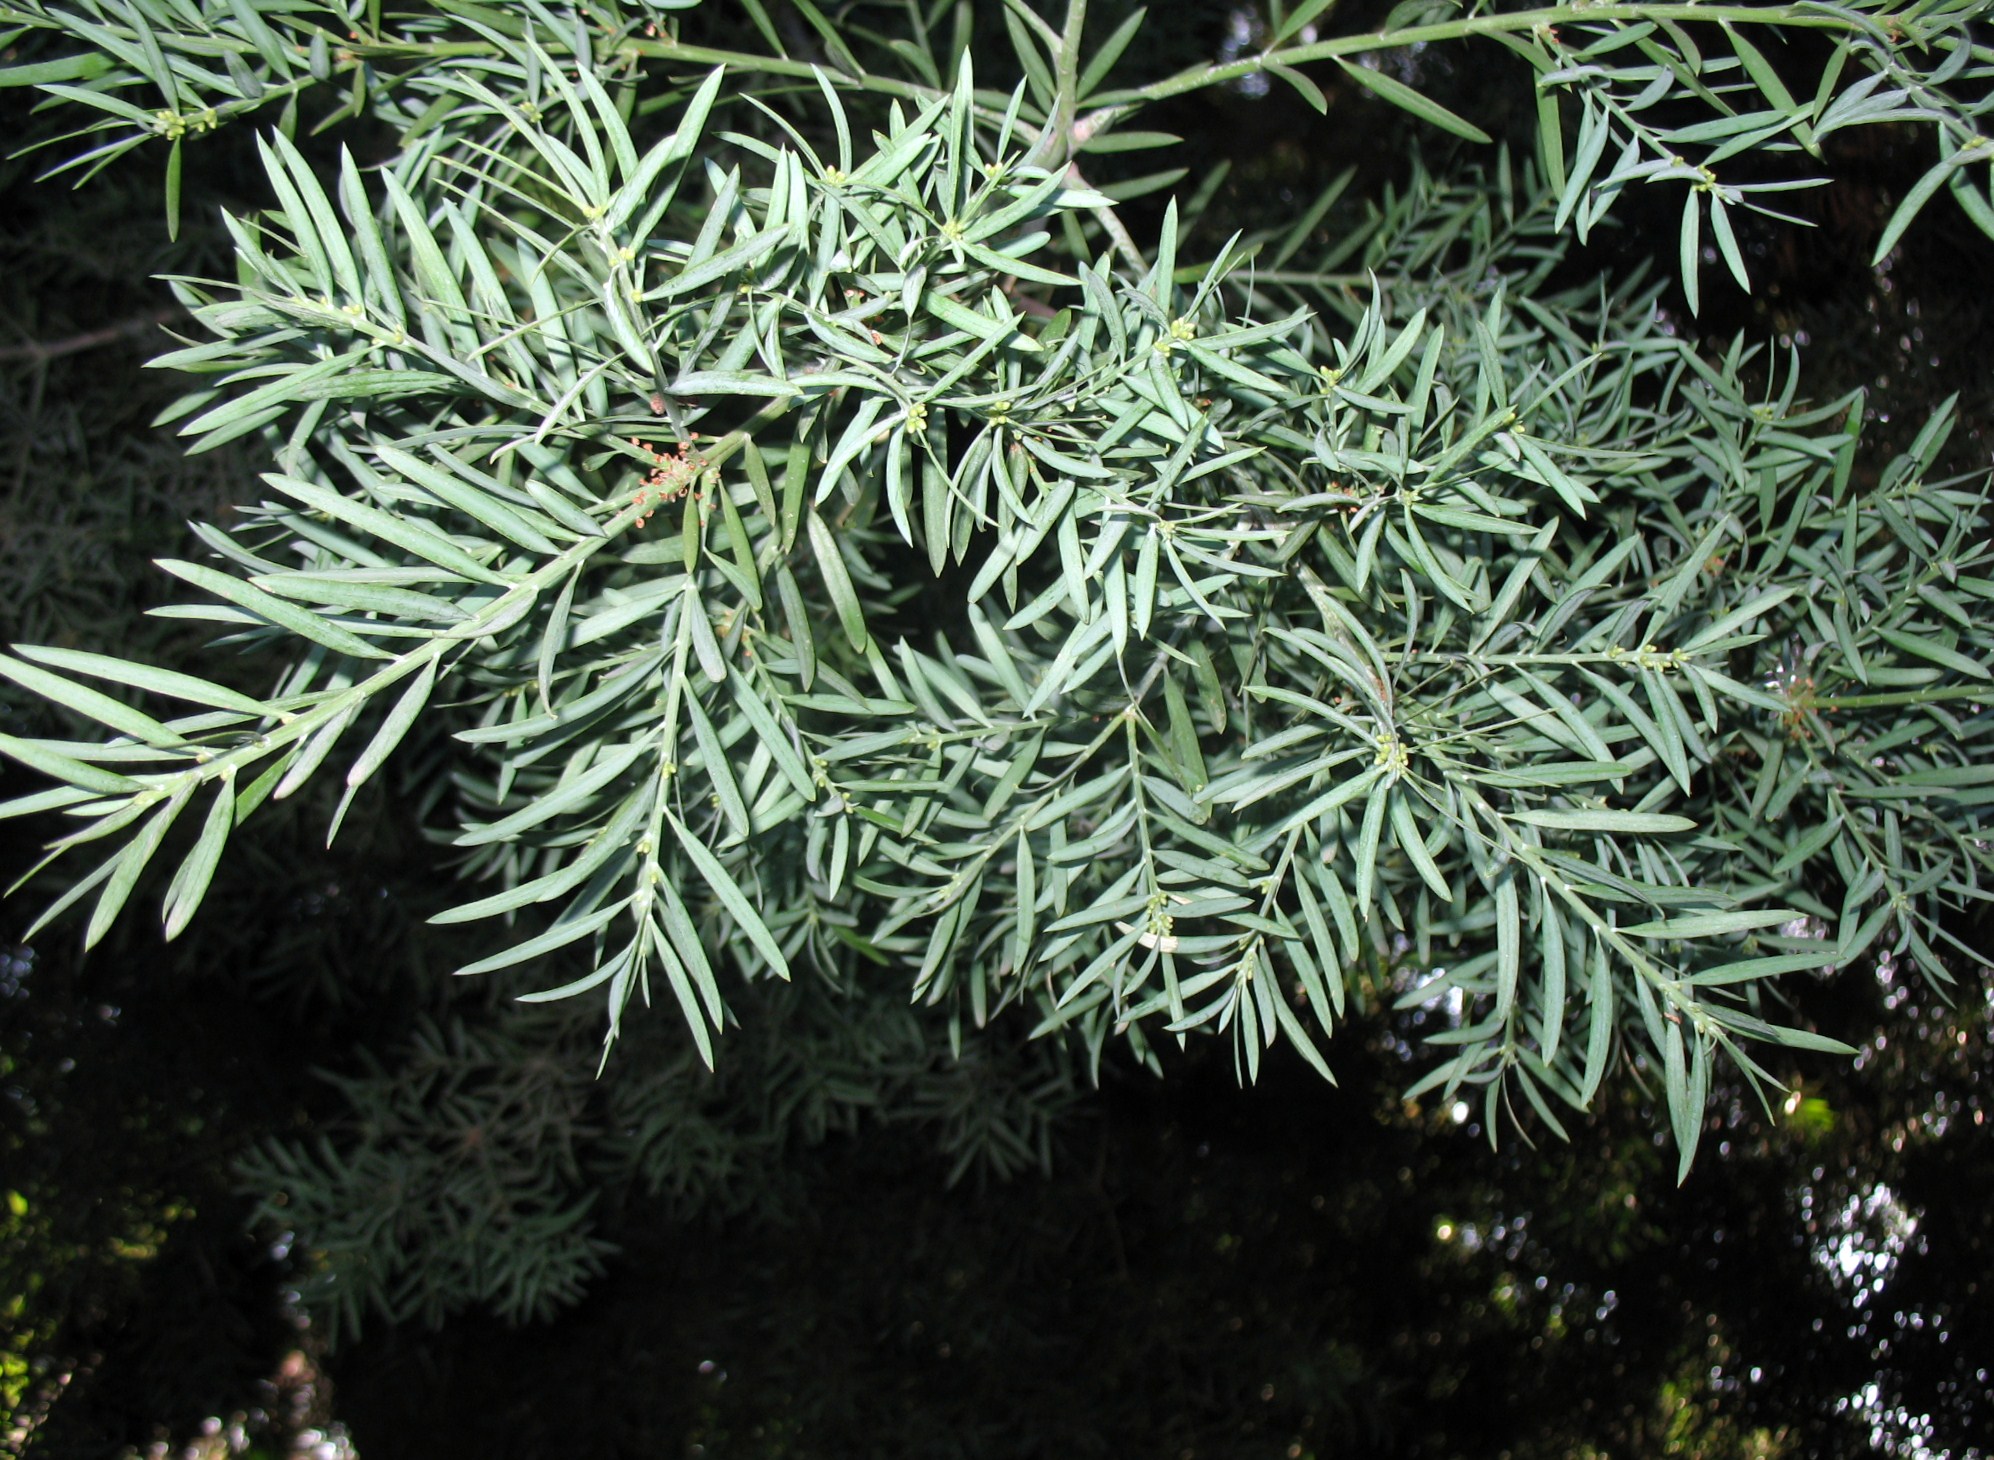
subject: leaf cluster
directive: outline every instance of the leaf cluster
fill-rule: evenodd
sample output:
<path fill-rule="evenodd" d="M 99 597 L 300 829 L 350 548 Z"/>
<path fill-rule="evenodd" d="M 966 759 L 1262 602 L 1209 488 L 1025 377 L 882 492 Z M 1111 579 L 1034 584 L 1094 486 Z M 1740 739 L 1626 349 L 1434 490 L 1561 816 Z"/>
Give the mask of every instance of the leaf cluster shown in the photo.
<path fill-rule="evenodd" d="M 1265 54 L 1129 88 L 1108 85 L 1140 18 L 1088 49 L 1082 3 L 1057 27 L 1021 3 L 1003 9 L 1022 83 L 991 94 L 941 7 L 868 6 L 851 32 L 799 3 L 814 59 L 752 3 L 761 51 L 723 54 L 680 40 L 663 8 L 436 7 L 403 14 L 248 0 L 214 11 L 128 0 L 83 11 L 8 7 L 60 51 L 0 77 L 88 110 L 86 165 L 281 103 L 260 152 L 273 206 L 230 221 L 235 277 L 175 283 L 199 333 L 156 363 L 198 377 L 167 417 L 196 452 L 255 439 L 274 467 L 231 529 L 200 528 L 209 561 L 162 564 L 201 596 L 168 612 L 291 654 L 269 695 L 81 649 L 18 645 L 0 675 L 110 733 L 109 740 L 0 738 L 0 750 L 54 784 L 6 806 L 75 820 L 51 854 L 101 855 L 50 911 L 90 902 L 94 942 L 168 847 L 167 935 L 194 917 L 229 839 L 266 802 L 343 773 L 340 809 L 398 757 L 426 767 L 418 792 L 469 896 L 440 921 L 505 920 L 516 941 L 460 972 L 545 971 L 531 1002 L 595 993 L 614 1040 L 633 1001 L 669 1000 L 705 1061 L 730 1023 L 729 980 L 881 969 L 945 1015 L 950 1047 L 1010 1005 L 1088 1053 L 1218 1033 L 1247 1079 L 1277 1041 L 1318 1067 L 1361 971 L 1408 956 L 1429 973 L 1406 997 L 1458 1008 L 1418 1084 L 1561 1125 L 1621 1058 L 1661 1077 L 1686 1170 L 1719 1057 L 1762 1080 L 1750 1044 L 1843 1048 L 1780 1019 L 1775 980 L 1891 948 L 1942 979 L 1965 949 L 1945 921 L 1982 900 L 1988 499 L 1973 485 L 1931 480 L 1948 412 L 1880 473 L 1859 468 L 1859 402 L 1806 403 L 1791 362 L 1751 394 L 1744 344 L 1710 358 L 1664 329 L 1639 281 L 1569 287 L 1559 266 L 1630 182 L 1688 182 L 1683 257 L 1692 300 L 1703 222 L 1743 282 L 1728 215 L 1775 185 L 1719 181 L 1728 159 L 1812 152 L 1838 127 L 1906 119 L 1931 129 L 1943 153 L 1882 244 L 1943 184 L 1985 226 L 1972 175 L 1987 64 L 1967 7 L 1575 5 L 1521 13 L 1444 5 L 1360 34 L 1305 41 L 1324 6 L 1279 16 Z M 1524 57 L 1543 99 L 1537 164 L 1416 184 L 1352 221 L 1332 189 L 1291 226 L 1194 254 L 1176 201 L 1142 246 L 1075 162 L 1150 103 L 1261 68 L 1300 86 L 1316 62 L 1466 141 L 1481 129 L 1365 61 L 1394 46 L 1494 39 Z M 297 100 L 338 79 L 351 90 L 323 124 L 363 115 L 393 130 L 378 166 L 296 140 Z M 1754 34 L 1819 36 L 1834 58 L 1804 100 Z"/>

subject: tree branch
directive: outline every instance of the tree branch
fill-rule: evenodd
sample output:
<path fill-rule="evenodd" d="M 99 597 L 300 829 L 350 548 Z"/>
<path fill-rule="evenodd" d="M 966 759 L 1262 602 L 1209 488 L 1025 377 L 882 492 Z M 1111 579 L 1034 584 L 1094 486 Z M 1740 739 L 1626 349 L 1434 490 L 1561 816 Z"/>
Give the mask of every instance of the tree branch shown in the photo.
<path fill-rule="evenodd" d="M 25 360 L 41 362 L 94 349 L 140 335 L 179 316 L 181 311 L 176 308 L 156 311 L 115 324 L 50 341 L 32 341 L 0 348 L 0 361 Z"/>

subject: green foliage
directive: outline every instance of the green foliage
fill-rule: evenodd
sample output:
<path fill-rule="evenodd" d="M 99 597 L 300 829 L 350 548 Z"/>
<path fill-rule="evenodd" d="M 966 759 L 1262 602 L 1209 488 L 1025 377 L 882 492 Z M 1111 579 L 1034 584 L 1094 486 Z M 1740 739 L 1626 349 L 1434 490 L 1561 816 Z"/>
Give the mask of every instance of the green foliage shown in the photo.
<path fill-rule="evenodd" d="M 177 392 L 170 377 L 156 377 L 135 390 L 136 364 L 155 349 L 158 326 L 171 315 L 170 301 L 146 276 L 162 267 L 214 268 L 222 255 L 195 247 L 193 237 L 162 253 L 152 206 L 155 184 L 137 175 L 112 177 L 67 199 L 56 189 L 30 187 L 31 168 L 18 158 L 0 172 L 10 203 L 7 230 L 0 237 L 0 266 L 8 279 L 5 340 L 0 343 L 0 434 L 8 442 L 0 482 L 0 616 L 12 635 L 38 642 L 80 642 L 111 614 L 134 619 L 156 577 L 148 560 L 178 545 L 179 523 L 187 516 L 215 517 L 251 473 L 235 450 L 188 458 L 170 437 L 148 430 L 149 421 Z M 23 95 L 0 99 L 11 136 L 33 135 Z M 155 623 L 124 644 L 127 653 L 158 653 L 171 631 Z M 53 732 L 59 722 L 20 703 L 43 730 Z"/>
<path fill-rule="evenodd" d="M 800 1154 L 871 1120 L 931 1136 L 950 1182 L 1051 1167 L 1053 1128 L 1079 1095 L 1077 1073 L 1055 1045 L 1040 1043 L 1014 1053 L 992 1038 L 951 1059 L 932 1022 L 897 1002 L 776 985 L 749 990 L 747 1026 L 717 1071 L 653 1029 L 636 1028 L 612 1078 L 596 1083 L 586 1053 L 587 1027 L 558 1008 L 497 1021 L 463 1009 L 420 1018 L 390 1067 L 368 1053 L 354 1071 L 329 1077 L 334 1097 L 313 1139 L 271 1138 L 236 1163 L 239 1181 L 259 1197 L 258 1226 L 304 1243 L 298 1297 L 328 1345 L 348 1341 L 373 1319 L 435 1326 L 469 1303 L 516 1323 L 546 1318 L 577 1301 L 618 1249 L 601 1231 L 740 1217 L 763 1223 L 791 1214 L 801 1194 Z"/>
<path fill-rule="evenodd" d="M 1804 403 L 1796 367 L 1677 339 L 1635 279 L 1573 284 L 1567 230 L 1583 242 L 1632 183 L 1686 184 L 1680 252 L 1692 307 L 1704 233 L 1744 284 L 1731 215 L 1807 179 L 1780 171 L 1844 127 L 1911 121 L 1937 137 L 1941 160 L 1885 229 L 1884 250 L 1941 187 L 1994 232 L 1973 168 L 1990 70 L 1971 5 L 1414 7 L 1376 31 L 1311 39 L 1319 6 L 1271 17 L 1278 50 L 1111 88 L 1129 25 L 1097 41 L 1077 0 L 1057 27 L 1021 3 L 1003 9 L 1013 57 L 973 57 L 966 7 L 878 4 L 776 20 L 750 3 L 756 51 L 703 46 L 677 6 L 346 8 L 280 0 L 201 7 L 127 1 L 1 10 L 38 49 L 0 78 L 82 111 L 80 170 L 163 144 L 172 219 L 188 140 L 256 112 L 271 208 L 231 219 L 233 278 L 175 281 L 199 334 L 157 362 L 199 379 L 167 417 L 196 453 L 255 440 L 273 468 L 230 529 L 200 528 L 209 561 L 162 563 L 201 597 L 167 612 L 292 656 L 268 695 L 77 649 L 18 645 L 0 675 L 111 734 L 107 741 L 0 736 L 0 749 L 52 784 L 4 807 L 74 820 L 52 852 L 94 858 L 49 913 L 88 903 L 94 943 L 159 863 L 169 937 L 193 918 L 229 840 L 264 803 L 343 774 L 332 830 L 383 768 L 402 763 L 470 898 L 438 921 L 504 920 L 510 944 L 459 971 L 532 970 L 533 1002 L 596 993 L 615 1039 L 634 1000 L 670 999 L 709 1065 L 745 980 L 889 975 L 938 1012 L 951 1048 L 1012 1004 L 1088 1053 L 1216 1032 L 1247 1079 L 1278 1040 L 1322 1070 L 1353 979 L 1407 953 L 1429 974 L 1405 998 L 1458 1005 L 1418 1083 L 1560 1125 L 1621 1059 L 1659 1073 L 1686 1171 L 1718 1059 L 1763 1079 L 1749 1044 L 1846 1049 L 1780 1020 L 1777 979 L 1890 948 L 1942 980 L 1964 949 L 1944 922 L 1982 899 L 1990 517 L 1985 490 L 1937 476 L 1948 412 L 1880 471 L 1861 459 L 1859 402 Z M 1264 70 L 1320 99 L 1314 64 L 1462 140 L 1486 133 L 1383 66 L 1397 47 L 1494 41 L 1537 86 L 1537 161 L 1420 177 L 1355 220 L 1329 195 L 1289 227 L 1201 246 L 1204 195 L 1171 201 L 1144 241 L 1081 169 L 1151 103 Z M 590 1264 L 582 1238 L 549 1247 L 560 1293 Z"/>
<path fill-rule="evenodd" d="M 267 1215 L 284 1226 L 311 1232 L 320 1283 L 306 1296 L 334 1334 L 357 1326 L 367 1301 L 382 1302 L 393 1316 L 435 1322 L 470 1298 L 515 1321 L 543 1318 L 579 1299 L 589 1279 L 600 1274 L 607 1244 L 591 1235 L 587 1218 L 594 1198 L 577 1195 L 577 1144 L 588 1136 L 586 1073 L 547 1057 L 527 1061 L 497 1044 L 513 1031 L 476 1033 L 457 1023 L 419 1030 L 395 1080 L 350 1077 L 338 1083 L 358 1108 L 361 1142 L 342 1150 L 275 1145 L 245 1164 L 244 1177 L 261 1189 L 282 1193 Z"/>

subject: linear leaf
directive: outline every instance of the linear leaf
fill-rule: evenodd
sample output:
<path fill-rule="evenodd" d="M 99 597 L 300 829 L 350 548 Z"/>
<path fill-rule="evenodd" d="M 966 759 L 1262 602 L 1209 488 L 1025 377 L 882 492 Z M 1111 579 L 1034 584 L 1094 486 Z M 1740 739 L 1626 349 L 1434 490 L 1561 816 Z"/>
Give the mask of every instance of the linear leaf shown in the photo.
<path fill-rule="evenodd" d="M 1689 818 L 1676 815 L 1604 808 L 1594 809 L 1524 809 L 1505 812 L 1509 819 L 1549 829 L 1609 833 L 1671 833 L 1696 829 L 1697 822 Z"/>
<path fill-rule="evenodd" d="M 96 678 L 106 679 L 154 694 L 254 716 L 265 715 L 265 707 L 254 699 L 197 677 L 97 653 L 40 645 L 15 645 L 15 650 L 22 658 Z"/>
<path fill-rule="evenodd" d="M 225 770 L 200 836 L 176 871 L 165 897 L 163 908 L 164 937 L 171 942 L 184 930 L 201 904 L 210 885 L 228 837 L 234 826 L 235 798 L 233 768 Z"/>
<path fill-rule="evenodd" d="M 303 609 L 223 573 L 198 565 L 170 559 L 158 561 L 160 566 L 172 574 L 238 606 L 273 625 L 351 657 L 377 660 L 392 657 L 353 633 Z"/>
<path fill-rule="evenodd" d="M 494 971 L 541 957 L 599 931 L 628 906 L 627 899 L 570 921 L 559 922 L 544 932 L 503 951 L 457 969 L 457 976 L 471 976 Z"/>
<path fill-rule="evenodd" d="M 722 863 L 668 810 L 666 816 L 686 853 L 737 925 L 776 974 L 786 980 L 791 976 L 787 960 L 765 924 Z"/>
<path fill-rule="evenodd" d="M 863 653 L 871 642 L 861 605 L 834 535 L 819 513 L 813 509 L 806 514 L 806 526 L 824 584 L 847 638 L 855 650 Z"/>
<path fill-rule="evenodd" d="M 141 791 L 140 782 L 77 759 L 38 742 L 0 733 L 0 752 L 45 775 L 69 785 L 108 795 L 121 795 Z"/>
<path fill-rule="evenodd" d="M 160 809 L 154 812 L 115 860 L 115 865 L 94 907 L 85 932 L 84 946 L 91 949 L 100 941 L 124 906 L 136 884 L 194 789 L 194 780 L 185 780 Z"/>
<path fill-rule="evenodd" d="M 158 720 L 95 690 L 0 653 L 0 673 L 41 697 L 147 744 L 162 748 L 184 747 L 186 740 Z"/>
<path fill-rule="evenodd" d="M 347 773 L 346 786 L 356 789 L 370 779 L 405 737 L 427 704 L 436 680 L 437 661 L 431 658 L 398 699 L 373 737 Z"/>
<path fill-rule="evenodd" d="M 1689 939 L 1726 936 L 1790 922 L 1802 915 L 1790 909 L 1760 909 L 1692 914 L 1623 926 L 1619 931 L 1628 935 L 1659 939 Z"/>
<path fill-rule="evenodd" d="M 1484 145 L 1493 141 L 1489 134 L 1408 85 L 1380 71 L 1337 56 L 1337 61 L 1349 78 L 1393 105 L 1452 134 Z"/>

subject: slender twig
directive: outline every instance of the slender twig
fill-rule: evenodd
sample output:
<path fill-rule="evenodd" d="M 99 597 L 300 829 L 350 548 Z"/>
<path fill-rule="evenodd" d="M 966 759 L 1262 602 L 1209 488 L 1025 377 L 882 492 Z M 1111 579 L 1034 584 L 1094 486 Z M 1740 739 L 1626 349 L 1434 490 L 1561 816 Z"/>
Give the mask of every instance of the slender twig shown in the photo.
<path fill-rule="evenodd" d="M 167 308 L 112 325 L 50 341 L 32 341 L 0 348 L 0 360 L 20 360 L 45 361 L 94 349 L 140 335 L 177 317 L 181 311 Z"/>
<path fill-rule="evenodd" d="M 1108 234 L 1117 251 L 1138 279 L 1147 272 L 1149 265 L 1129 231 L 1111 205 L 1100 205 L 1090 209 Z M 1076 162 L 1067 167 L 1068 180 L 1076 189 L 1093 190 Z"/>

